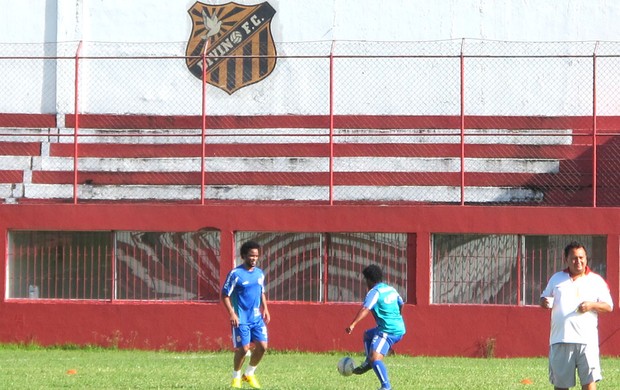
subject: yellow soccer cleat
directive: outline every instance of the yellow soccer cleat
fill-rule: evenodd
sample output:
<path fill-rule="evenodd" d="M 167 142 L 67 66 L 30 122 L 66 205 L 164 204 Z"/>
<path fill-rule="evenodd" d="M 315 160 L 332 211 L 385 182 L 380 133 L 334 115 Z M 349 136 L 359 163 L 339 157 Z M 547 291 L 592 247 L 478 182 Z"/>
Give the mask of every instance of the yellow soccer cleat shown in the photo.
<path fill-rule="evenodd" d="M 241 378 L 233 378 L 231 385 L 231 388 L 242 388 L 241 382 Z"/>
<path fill-rule="evenodd" d="M 255 389 L 260 389 L 261 387 L 255 375 L 243 375 L 242 378 L 243 381 L 247 382 L 250 386 L 251 387 Z"/>

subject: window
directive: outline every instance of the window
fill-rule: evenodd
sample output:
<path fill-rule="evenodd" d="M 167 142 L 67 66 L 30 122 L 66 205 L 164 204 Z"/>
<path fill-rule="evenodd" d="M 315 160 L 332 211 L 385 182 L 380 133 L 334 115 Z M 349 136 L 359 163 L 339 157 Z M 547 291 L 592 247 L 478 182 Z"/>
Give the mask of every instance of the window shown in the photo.
<path fill-rule="evenodd" d="M 606 271 L 606 238 L 598 236 L 547 236 L 452 234 L 434 234 L 432 238 L 432 302 L 440 304 L 478 304 L 537 305 L 540 294 L 551 275 L 565 267 L 563 252 L 565 245 L 573 240 L 583 243 L 588 251 L 590 268 L 605 277 Z"/>
<path fill-rule="evenodd" d="M 219 301 L 219 249 L 220 235 L 218 231 L 182 232 L 42 232 L 11 231 L 9 235 L 9 252 L 7 297 L 33 299 L 144 300 L 170 301 L 177 300 Z"/>
<path fill-rule="evenodd" d="M 588 255 L 588 266 L 595 272 L 606 278 L 606 259 L 607 242 L 606 237 L 598 236 L 555 236 L 525 236 L 523 263 L 523 304 L 530 305 L 537 305 L 540 299 L 540 295 L 552 274 L 566 268 L 563 250 L 570 241 L 577 241 L 585 245 Z"/>
<path fill-rule="evenodd" d="M 112 256 L 111 233 L 107 232 L 47 232 L 15 231 L 9 233 L 8 287 L 7 292 L 8 298 L 76 299 L 90 299 L 103 300 L 112 298 L 112 271 L 111 262 Z"/>
<path fill-rule="evenodd" d="M 219 261 L 220 257 L 219 246 L 220 239 L 218 231 L 204 232 L 172 232 L 119 232 L 115 233 L 116 251 L 116 298 L 134 300 L 182 300 L 219 301 Z"/>
<path fill-rule="evenodd" d="M 385 281 L 395 287 L 405 300 L 407 295 L 406 285 L 407 273 L 407 233 L 302 233 L 246 232 L 236 232 L 235 238 L 237 255 L 241 244 L 248 240 L 254 240 L 262 246 L 262 257 L 259 261 L 259 267 L 263 269 L 266 275 L 266 293 L 269 300 L 280 301 L 331 302 L 360 302 L 366 294 L 367 288 L 360 273 L 368 264 L 378 264 L 383 268 Z M 239 265 L 241 261 L 238 255 L 236 260 Z"/>

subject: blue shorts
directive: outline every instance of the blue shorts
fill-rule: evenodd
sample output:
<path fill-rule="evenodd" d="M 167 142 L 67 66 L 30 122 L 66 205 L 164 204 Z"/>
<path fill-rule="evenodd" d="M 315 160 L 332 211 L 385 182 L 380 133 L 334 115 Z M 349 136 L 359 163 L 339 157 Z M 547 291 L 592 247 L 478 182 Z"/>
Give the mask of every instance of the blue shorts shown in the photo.
<path fill-rule="evenodd" d="M 237 327 L 232 328 L 233 347 L 238 348 L 248 345 L 252 342 L 268 342 L 267 328 L 264 322 L 261 317 L 261 320 L 250 324 L 241 324 Z"/>
<path fill-rule="evenodd" d="M 377 328 L 373 328 L 368 330 L 364 334 L 364 343 L 366 347 L 366 355 L 370 356 L 373 351 L 375 351 L 385 356 L 387 355 L 392 346 L 398 342 L 402 339 L 403 335 L 391 335 L 382 331 Z"/>

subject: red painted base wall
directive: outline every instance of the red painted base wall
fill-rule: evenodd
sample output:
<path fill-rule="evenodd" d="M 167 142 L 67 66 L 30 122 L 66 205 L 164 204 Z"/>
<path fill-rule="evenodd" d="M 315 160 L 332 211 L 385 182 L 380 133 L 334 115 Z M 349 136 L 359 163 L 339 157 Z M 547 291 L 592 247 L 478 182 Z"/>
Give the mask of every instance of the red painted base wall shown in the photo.
<path fill-rule="evenodd" d="M 222 279 L 232 266 L 233 231 L 277 231 L 322 232 L 337 231 L 360 232 L 408 232 L 416 235 L 415 280 L 408 280 L 409 294 L 404 312 L 408 333 L 397 346 L 396 352 L 413 355 L 456 356 L 484 356 L 486 348 L 492 346 L 496 357 L 546 356 L 549 327 L 549 311 L 536 307 L 481 305 L 430 305 L 430 234 L 435 232 L 470 233 L 571 234 L 595 234 L 607 236 L 607 277 L 615 304 L 619 297 L 619 266 L 620 208 L 555 208 L 442 206 L 396 207 L 367 206 L 181 205 L 1 205 L 0 210 L 1 247 L 7 252 L 6 233 L 13 229 L 40 230 L 120 230 L 193 231 L 208 226 L 222 230 Z M 115 345 L 122 348 L 197 350 L 231 349 L 230 332 L 225 311 L 219 303 L 164 303 L 17 301 L 3 298 L 0 304 L 0 342 L 34 342 L 42 344 L 82 344 Z M 352 336 L 343 331 L 358 310 L 358 304 L 304 304 L 271 302 L 272 321 L 269 327 L 271 348 L 282 350 L 330 351 L 336 350 L 361 351 L 363 330 L 374 325 L 370 317 L 358 327 Z M 600 316 L 601 352 L 606 355 L 620 355 L 620 311 Z M 0 268 L 2 291 L 6 290 L 6 259 L 4 267 Z"/>

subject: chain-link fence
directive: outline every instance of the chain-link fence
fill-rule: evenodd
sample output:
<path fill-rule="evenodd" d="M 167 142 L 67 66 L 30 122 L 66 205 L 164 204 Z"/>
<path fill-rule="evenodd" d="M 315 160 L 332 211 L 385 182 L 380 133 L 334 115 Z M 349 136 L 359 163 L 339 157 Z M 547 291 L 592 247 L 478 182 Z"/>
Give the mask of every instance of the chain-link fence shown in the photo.
<path fill-rule="evenodd" d="M 450 204 L 589 206 L 620 206 L 618 167 L 619 91 L 614 87 L 620 73 L 620 42 L 533 43 L 460 40 L 431 42 L 325 42 L 276 44 L 277 55 L 186 57 L 184 43 L 124 43 L 70 42 L 50 44 L 0 44 L 3 94 L 0 103 L 0 198 L 7 202 L 126 202 L 299 201 L 323 204 L 352 203 L 389 204 L 441 203 Z M 226 71 L 209 70 L 209 62 L 225 63 Z M 194 67 L 201 62 L 207 66 L 198 78 Z"/>

